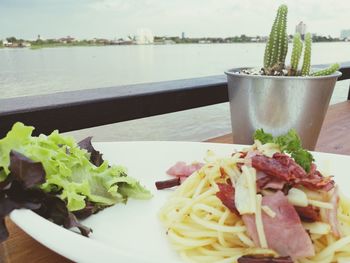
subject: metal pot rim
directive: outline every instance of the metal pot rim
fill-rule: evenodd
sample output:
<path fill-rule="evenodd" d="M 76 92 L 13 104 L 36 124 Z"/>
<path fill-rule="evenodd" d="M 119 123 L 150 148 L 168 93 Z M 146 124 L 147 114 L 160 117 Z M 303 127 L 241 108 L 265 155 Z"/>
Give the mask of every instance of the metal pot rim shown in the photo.
<path fill-rule="evenodd" d="M 242 67 L 238 68 L 233 68 L 226 71 L 225 72 L 226 75 L 245 78 L 243 77 L 254 78 L 274 79 L 293 80 L 293 79 L 300 80 L 320 80 L 324 79 L 337 78 L 341 76 L 343 74 L 339 71 L 336 71 L 336 72 L 330 75 L 322 76 L 275 76 L 259 75 L 255 75 L 241 74 L 238 72 L 244 69 L 252 69 L 252 67 Z"/>

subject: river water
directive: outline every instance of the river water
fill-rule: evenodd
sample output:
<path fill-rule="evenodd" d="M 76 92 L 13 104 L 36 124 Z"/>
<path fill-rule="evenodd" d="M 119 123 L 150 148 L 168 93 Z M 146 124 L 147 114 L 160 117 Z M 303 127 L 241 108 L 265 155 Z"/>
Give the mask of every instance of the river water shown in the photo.
<path fill-rule="evenodd" d="M 0 99 L 19 96 L 23 96 L 121 85 L 198 77 L 222 74 L 226 69 L 244 66 L 260 66 L 262 62 L 265 44 L 247 43 L 249 44 L 199 44 L 155 45 L 87 47 L 49 48 L 36 50 L 24 49 L 0 49 Z M 224 103 L 197 109 L 98 127 L 70 133 L 79 139 L 87 135 L 93 135 L 97 141 L 120 140 L 192 140 L 197 141 L 230 132 L 230 116 L 228 103 Z M 338 43 L 313 43 L 313 49 L 312 64 L 317 64 L 350 61 L 350 42 L 340 42 Z M 346 99 L 349 85 L 349 81 L 342 81 L 337 84 L 331 103 L 339 102 Z"/>

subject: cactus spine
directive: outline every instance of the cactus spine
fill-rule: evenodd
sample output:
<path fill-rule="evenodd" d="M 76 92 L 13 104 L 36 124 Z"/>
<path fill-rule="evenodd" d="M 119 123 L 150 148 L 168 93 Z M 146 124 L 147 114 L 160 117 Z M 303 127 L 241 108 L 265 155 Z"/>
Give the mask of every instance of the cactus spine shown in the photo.
<path fill-rule="evenodd" d="M 334 64 L 333 64 L 327 68 L 322 70 L 320 70 L 311 74 L 311 76 L 323 76 L 330 75 L 337 71 L 340 67 L 341 66 L 337 63 L 336 63 Z"/>
<path fill-rule="evenodd" d="M 291 67 L 289 73 L 290 76 L 296 76 L 298 73 L 298 66 L 299 62 L 302 52 L 303 44 L 301 40 L 301 37 L 299 33 L 297 33 L 294 35 L 293 42 L 293 46 L 291 58 Z"/>
<path fill-rule="evenodd" d="M 301 75 L 304 76 L 305 76 L 309 75 L 310 71 L 311 59 L 311 50 L 312 38 L 310 33 L 307 33 L 305 36 L 305 45 L 304 54 L 303 63 L 301 71 Z"/>
<path fill-rule="evenodd" d="M 281 5 L 278 9 L 278 11 L 273 25 L 271 31 L 265 50 L 264 59 L 264 65 L 265 71 L 269 72 L 271 68 L 281 63 L 284 68 L 286 54 L 288 49 L 288 37 L 286 32 L 287 20 L 287 15 L 288 9 L 286 5 Z"/>

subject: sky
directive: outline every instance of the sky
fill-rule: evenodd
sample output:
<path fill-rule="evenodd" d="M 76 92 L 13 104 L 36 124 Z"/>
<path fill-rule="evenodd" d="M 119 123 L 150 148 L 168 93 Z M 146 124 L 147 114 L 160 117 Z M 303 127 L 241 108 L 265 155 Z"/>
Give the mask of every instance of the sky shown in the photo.
<path fill-rule="evenodd" d="M 96 37 L 112 39 L 136 34 L 138 29 L 143 28 L 150 29 L 156 36 L 180 36 L 183 31 L 186 37 L 227 37 L 244 34 L 249 36 L 268 35 L 278 7 L 282 3 L 288 5 L 288 33 L 293 34 L 295 30 L 295 25 L 300 21 L 306 23 L 309 32 L 338 38 L 342 29 L 350 29 L 350 0 L 329 1 L 325 0 L 287 0 L 283 1 L 277 0 L 0 0 L 0 39 L 12 36 L 27 39 L 36 39 L 39 33 L 43 39 L 52 38 L 57 38 L 69 35 L 78 39 L 92 38 Z"/>

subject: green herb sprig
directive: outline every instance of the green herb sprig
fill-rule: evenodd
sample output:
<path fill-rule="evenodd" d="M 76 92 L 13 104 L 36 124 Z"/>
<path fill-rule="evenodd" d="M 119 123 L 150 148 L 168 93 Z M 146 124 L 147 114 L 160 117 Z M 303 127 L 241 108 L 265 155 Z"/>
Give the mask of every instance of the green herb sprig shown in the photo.
<path fill-rule="evenodd" d="M 287 134 L 275 137 L 272 136 L 272 134 L 264 132 L 262 128 L 255 131 L 253 136 L 254 140 L 259 140 L 263 144 L 269 143 L 273 143 L 278 144 L 282 152 L 289 153 L 294 160 L 302 167 L 303 167 L 306 172 L 310 172 L 311 165 L 314 159 L 311 153 L 304 149 L 303 149 L 300 138 L 297 133 L 295 129 L 291 129 Z"/>

